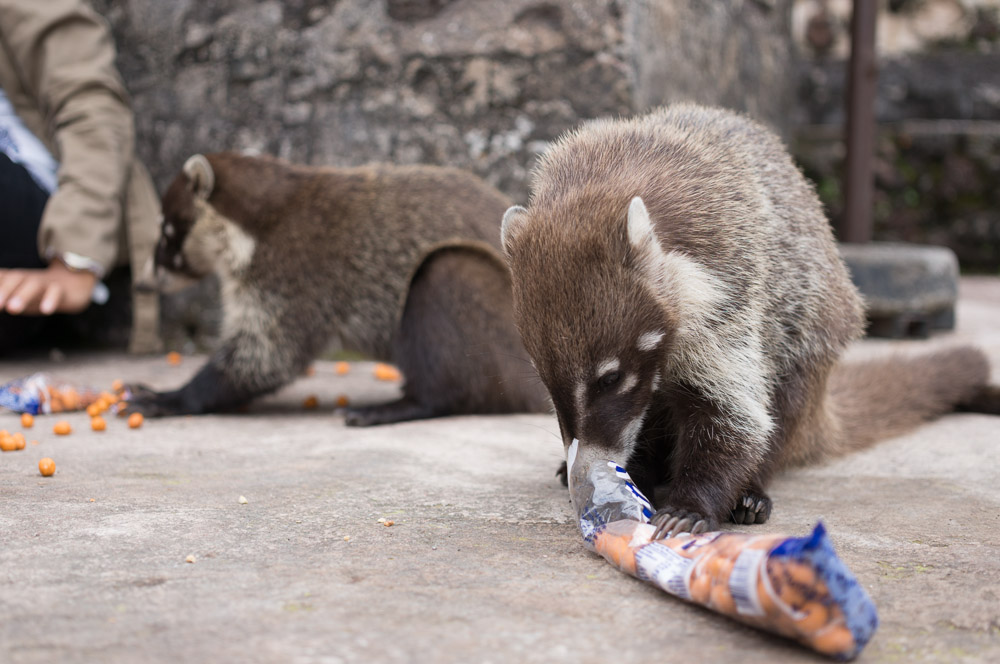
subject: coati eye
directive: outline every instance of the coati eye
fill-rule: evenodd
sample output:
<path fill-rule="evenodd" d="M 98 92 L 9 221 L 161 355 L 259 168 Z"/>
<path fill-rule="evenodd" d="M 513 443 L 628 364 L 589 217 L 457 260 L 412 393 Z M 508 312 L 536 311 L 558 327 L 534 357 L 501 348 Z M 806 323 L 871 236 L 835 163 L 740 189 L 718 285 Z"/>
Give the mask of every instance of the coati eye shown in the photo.
<path fill-rule="evenodd" d="M 601 376 L 598 381 L 601 388 L 609 388 L 618 383 L 621 377 L 621 373 L 618 371 L 611 371 Z"/>

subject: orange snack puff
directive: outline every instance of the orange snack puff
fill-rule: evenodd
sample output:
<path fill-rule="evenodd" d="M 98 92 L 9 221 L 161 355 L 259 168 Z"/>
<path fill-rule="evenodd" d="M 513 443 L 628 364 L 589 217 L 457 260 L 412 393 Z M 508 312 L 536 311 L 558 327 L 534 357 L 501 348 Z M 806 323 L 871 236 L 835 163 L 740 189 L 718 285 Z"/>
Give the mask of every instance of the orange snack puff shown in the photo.
<path fill-rule="evenodd" d="M 58 421 L 53 427 L 53 432 L 57 435 L 67 435 L 71 433 L 71 427 L 69 422 L 64 421 Z"/>
<path fill-rule="evenodd" d="M 56 468 L 55 463 L 51 458 L 46 457 L 41 459 L 38 465 L 40 474 L 45 477 L 52 476 L 54 473 Z"/>
<path fill-rule="evenodd" d="M 650 503 L 634 485 L 625 470 L 611 462 L 595 462 L 589 467 L 574 463 L 578 442 L 570 446 L 568 462 L 571 494 L 585 545 L 625 572 L 660 588 L 666 592 L 755 627 L 789 637 L 825 655 L 844 660 L 855 658 L 872 636 L 878 625 L 877 611 L 867 594 L 836 554 L 822 524 L 818 524 L 809 536 L 759 535 L 732 532 L 684 533 L 667 539 L 652 540 L 655 527 L 648 522 L 653 513 Z"/>
<path fill-rule="evenodd" d="M 28 413 L 23 413 L 21 416 L 21 423 L 23 428 L 29 428 L 33 427 L 34 423 L 34 418 L 32 414 Z"/>
<path fill-rule="evenodd" d="M 374 368 L 374 375 L 376 379 L 384 381 L 396 381 L 401 380 L 402 376 L 398 369 L 394 366 L 382 363 L 377 363 Z"/>

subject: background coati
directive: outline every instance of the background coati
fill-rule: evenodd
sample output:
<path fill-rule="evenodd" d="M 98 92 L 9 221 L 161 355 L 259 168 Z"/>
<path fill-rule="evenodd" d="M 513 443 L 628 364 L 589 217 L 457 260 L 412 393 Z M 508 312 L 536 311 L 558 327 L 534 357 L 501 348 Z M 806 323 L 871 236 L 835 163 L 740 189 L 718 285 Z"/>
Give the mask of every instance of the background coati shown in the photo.
<path fill-rule="evenodd" d="M 509 276 L 498 251 L 499 237 L 497 223 L 510 201 L 475 176 L 458 170 L 424 166 L 377 166 L 343 169 L 295 166 L 277 159 L 225 153 L 191 157 L 164 195 L 162 233 L 155 256 L 156 270 L 196 278 L 217 271 L 221 280 L 224 342 L 190 382 L 176 391 L 160 392 L 137 386 L 127 408 L 151 415 L 202 413 L 235 407 L 293 381 L 335 336 L 345 348 L 398 365 L 406 378 L 403 398 L 390 404 L 348 410 L 347 424 L 367 425 L 452 414 L 548 410 L 548 397 L 525 361 L 514 360 L 525 355 L 513 323 Z"/>
<path fill-rule="evenodd" d="M 775 470 L 863 447 L 983 395 L 989 372 L 985 355 L 969 347 L 908 359 L 892 359 L 856 367 L 835 365 L 846 345 L 862 335 L 863 305 L 848 276 L 815 193 L 772 132 L 734 113 L 682 104 L 633 119 L 591 122 L 563 137 L 545 153 L 533 175 L 530 205 L 508 209 L 502 221 L 502 240 L 512 275 L 516 318 L 523 341 L 551 395 L 565 446 L 579 438 L 582 459 L 608 458 L 627 468 L 642 490 L 656 499 L 658 534 L 712 528 L 726 516 L 738 523 L 761 523 L 770 516 L 771 502 L 764 490 Z"/>

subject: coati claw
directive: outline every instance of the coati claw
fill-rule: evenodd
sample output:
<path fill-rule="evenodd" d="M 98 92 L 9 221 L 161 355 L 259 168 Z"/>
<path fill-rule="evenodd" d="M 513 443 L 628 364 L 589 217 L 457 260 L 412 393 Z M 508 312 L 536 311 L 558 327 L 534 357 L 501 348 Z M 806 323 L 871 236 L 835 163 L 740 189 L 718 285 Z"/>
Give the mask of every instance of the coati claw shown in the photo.
<path fill-rule="evenodd" d="M 699 513 L 667 507 L 658 510 L 649 521 L 656 527 L 652 536 L 653 539 L 661 539 L 674 536 L 680 533 L 685 532 L 696 534 L 710 530 L 711 520 L 703 518 Z"/>
<path fill-rule="evenodd" d="M 761 524 L 766 522 L 770 515 L 772 507 L 772 500 L 762 491 L 747 489 L 739 500 L 737 504 L 730 513 L 730 519 L 733 523 L 742 525 Z"/>

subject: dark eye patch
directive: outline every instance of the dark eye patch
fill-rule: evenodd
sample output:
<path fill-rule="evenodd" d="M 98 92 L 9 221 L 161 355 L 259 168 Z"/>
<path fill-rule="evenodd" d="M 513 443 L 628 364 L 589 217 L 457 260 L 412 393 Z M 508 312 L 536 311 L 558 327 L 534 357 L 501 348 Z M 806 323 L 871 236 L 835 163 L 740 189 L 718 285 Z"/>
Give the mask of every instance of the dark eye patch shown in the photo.
<path fill-rule="evenodd" d="M 621 378 L 621 371 L 611 371 L 601 376 L 598 381 L 599 386 L 603 389 L 609 388 L 617 384 Z"/>

